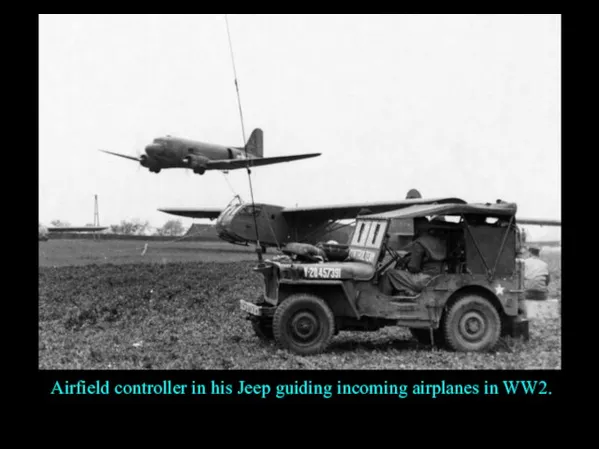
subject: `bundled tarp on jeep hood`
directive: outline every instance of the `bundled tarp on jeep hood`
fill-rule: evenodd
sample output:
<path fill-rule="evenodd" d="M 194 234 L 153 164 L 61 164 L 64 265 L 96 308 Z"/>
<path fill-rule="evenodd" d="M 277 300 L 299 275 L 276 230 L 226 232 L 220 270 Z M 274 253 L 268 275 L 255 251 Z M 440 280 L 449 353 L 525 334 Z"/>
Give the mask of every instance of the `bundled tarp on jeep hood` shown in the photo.
<path fill-rule="evenodd" d="M 442 204 L 416 205 L 381 213 L 361 217 L 364 218 L 382 218 L 389 219 L 410 218 L 441 215 L 459 215 L 463 214 L 470 215 L 480 215 L 494 217 L 512 216 L 516 214 L 517 206 L 515 203 L 459 204 Z"/>

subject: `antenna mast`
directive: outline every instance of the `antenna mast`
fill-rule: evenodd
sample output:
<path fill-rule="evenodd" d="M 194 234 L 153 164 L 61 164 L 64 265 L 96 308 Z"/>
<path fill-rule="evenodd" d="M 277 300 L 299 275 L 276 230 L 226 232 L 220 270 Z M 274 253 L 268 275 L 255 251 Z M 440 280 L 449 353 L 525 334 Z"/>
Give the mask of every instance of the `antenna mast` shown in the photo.
<path fill-rule="evenodd" d="M 94 195 L 95 200 L 94 213 L 94 226 L 99 227 L 100 225 L 99 217 L 98 200 L 97 195 L 98 194 Z"/>
<path fill-rule="evenodd" d="M 98 201 L 97 194 L 95 194 L 94 197 L 94 217 L 93 226 L 98 227 L 100 226 L 99 215 Z M 95 240 L 97 237 L 97 231 L 94 231 L 93 235 Z"/>
<path fill-rule="evenodd" d="M 229 44 L 234 76 L 234 81 L 237 95 L 242 131 L 242 135 L 245 151 L 247 163 L 247 167 L 246 167 L 248 175 L 250 190 L 252 205 L 252 213 L 254 221 L 256 236 L 256 250 L 259 262 L 262 262 L 262 251 L 259 236 L 256 216 L 255 211 L 255 206 L 252 186 L 250 164 L 250 159 L 248 158 L 244 124 L 240 97 L 236 71 L 229 27 L 227 15 L 225 13 L 225 18 L 227 30 Z"/>

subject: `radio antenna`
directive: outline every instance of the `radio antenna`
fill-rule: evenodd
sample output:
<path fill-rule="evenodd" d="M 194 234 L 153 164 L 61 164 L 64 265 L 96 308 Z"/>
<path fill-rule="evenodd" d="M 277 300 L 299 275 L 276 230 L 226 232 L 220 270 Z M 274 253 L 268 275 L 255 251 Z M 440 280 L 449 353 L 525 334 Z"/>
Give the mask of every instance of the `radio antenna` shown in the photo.
<path fill-rule="evenodd" d="M 225 19 L 229 44 L 234 76 L 234 80 L 237 96 L 242 131 L 242 135 L 247 163 L 246 167 L 248 175 L 252 205 L 252 214 L 254 222 L 256 235 L 256 250 L 258 257 L 258 261 L 262 263 L 262 251 L 259 236 L 256 215 L 256 210 L 254 200 L 251 176 L 250 163 L 250 159 L 248 158 L 247 145 L 245 134 L 244 122 L 243 117 L 240 97 L 235 64 L 233 51 L 227 15 L 225 13 Z"/>

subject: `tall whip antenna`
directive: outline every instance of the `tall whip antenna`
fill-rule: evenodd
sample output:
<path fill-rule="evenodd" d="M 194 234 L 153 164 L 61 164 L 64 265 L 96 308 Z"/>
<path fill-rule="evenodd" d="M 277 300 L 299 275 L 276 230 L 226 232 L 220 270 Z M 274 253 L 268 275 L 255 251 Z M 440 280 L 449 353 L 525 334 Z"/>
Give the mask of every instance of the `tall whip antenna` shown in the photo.
<path fill-rule="evenodd" d="M 259 262 L 262 262 L 262 253 L 258 230 L 252 184 L 250 165 L 250 160 L 248 157 L 243 116 L 240 97 L 235 64 L 233 51 L 227 15 L 225 13 L 225 18 L 227 30 L 229 44 L 234 76 L 234 81 L 237 95 L 242 131 L 242 135 L 245 151 L 247 163 L 246 167 L 248 175 L 250 190 L 252 205 L 252 214 L 254 222 L 256 235 L 256 250 Z"/>

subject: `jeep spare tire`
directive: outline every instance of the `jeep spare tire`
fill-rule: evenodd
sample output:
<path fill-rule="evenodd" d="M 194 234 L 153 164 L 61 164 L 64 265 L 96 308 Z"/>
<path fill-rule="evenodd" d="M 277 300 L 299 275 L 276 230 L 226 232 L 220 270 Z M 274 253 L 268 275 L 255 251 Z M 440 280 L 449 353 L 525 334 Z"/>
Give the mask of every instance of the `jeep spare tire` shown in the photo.
<path fill-rule="evenodd" d="M 273 317 L 273 332 L 275 340 L 279 346 L 301 355 L 317 354 L 326 350 L 334 334 L 335 328 L 335 321 L 333 313 L 325 301 L 313 295 L 305 294 L 297 294 L 289 297 L 278 306 Z"/>

